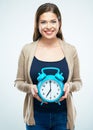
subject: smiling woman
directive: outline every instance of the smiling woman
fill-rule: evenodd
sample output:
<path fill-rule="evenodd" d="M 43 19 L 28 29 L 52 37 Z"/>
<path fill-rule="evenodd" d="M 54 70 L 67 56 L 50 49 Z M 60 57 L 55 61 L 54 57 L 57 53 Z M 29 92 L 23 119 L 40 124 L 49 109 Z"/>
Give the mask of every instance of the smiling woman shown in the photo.
<path fill-rule="evenodd" d="M 35 17 L 35 23 L 33 37 L 33 42 L 24 46 L 21 52 L 19 59 L 17 76 L 15 82 L 15 86 L 20 90 L 26 93 L 26 95 L 24 103 L 24 120 L 26 124 L 26 130 L 66 130 L 71 129 L 69 130 L 74 130 L 76 113 L 75 112 L 75 108 L 73 104 L 72 96 L 72 92 L 77 91 L 80 89 L 82 82 L 81 82 L 78 56 L 75 47 L 65 42 L 62 33 L 61 26 L 62 24 L 60 11 L 56 5 L 51 3 L 45 3 L 38 8 Z M 43 69 L 47 72 L 43 71 L 43 74 L 41 73 Z M 55 67 L 58 72 L 55 72 Z M 43 83 L 43 85 L 38 83 L 41 82 Z M 40 105 L 42 101 L 43 103 L 44 104 Z M 39 75 L 39 80 L 38 77 L 38 73 Z M 43 100 L 46 99 L 48 100 Z"/>
<path fill-rule="evenodd" d="M 53 24 L 59 26 L 58 28 L 57 37 L 61 38 L 63 41 L 63 35 L 61 30 L 61 26 L 62 22 L 61 14 L 57 6 L 53 4 L 47 3 L 47 7 L 46 4 L 41 5 L 37 10 L 36 12 L 35 21 L 34 33 L 33 37 L 33 41 L 39 40 L 37 39 L 41 37 L 40 31 L 38 29 L 38 24 L 42 23 L 44 26 L 46 25 L 50 28 L 49 26 L 52 25 L 53 27 Z"/>

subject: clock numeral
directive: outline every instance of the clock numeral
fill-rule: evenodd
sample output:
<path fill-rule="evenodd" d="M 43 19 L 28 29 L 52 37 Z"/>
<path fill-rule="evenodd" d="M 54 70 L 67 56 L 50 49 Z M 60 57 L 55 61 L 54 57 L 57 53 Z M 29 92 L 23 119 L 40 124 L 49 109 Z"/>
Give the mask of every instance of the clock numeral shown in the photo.
<path fill-rule="evenodd" d="M 47 84 L 49 82 L 44 82 Z"/>
<path fill-rule="evenodd" d="M 45 95 L 45 93 L 42 94 Z"/>

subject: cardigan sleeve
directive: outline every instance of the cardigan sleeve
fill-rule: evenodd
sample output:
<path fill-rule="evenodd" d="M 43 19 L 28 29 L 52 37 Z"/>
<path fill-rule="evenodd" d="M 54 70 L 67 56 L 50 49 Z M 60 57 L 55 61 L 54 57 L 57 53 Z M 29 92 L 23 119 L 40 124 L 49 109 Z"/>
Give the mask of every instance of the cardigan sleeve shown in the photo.
<path fill-rule="evenodd" d="M 20 90 L 24 92 L 29 93 L 31 92 L 31 84 L 28 84 L 26 80 L 25 73 L 25 59 L 24 50 L 23 48 L 19 57 L 18 63 L 18 67 L 17 74 L 14 86 L 16 87 Z"/>
<path fill-rule="evenodd" d="M 69 83 L 70 88 L 70 92 L 72 92 L 80 90 L 81 86 L 82 86 L 82 82 L 80 76 L 80 67 L 78 55 L 76 50 L 74 47 L 73 60 L 73 72 L 71 80 Z"/>

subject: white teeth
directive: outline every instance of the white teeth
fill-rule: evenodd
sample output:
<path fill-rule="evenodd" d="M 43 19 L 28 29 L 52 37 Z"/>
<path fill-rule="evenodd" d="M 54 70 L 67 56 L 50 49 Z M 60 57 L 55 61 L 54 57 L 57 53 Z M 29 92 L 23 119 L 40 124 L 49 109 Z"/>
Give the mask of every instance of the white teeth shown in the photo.
<path fill-rule="evenodd" d="M 49 34 L 53 33 L 54 30 L 50 30 L 52 31 L 45 31 L 45 33 Z"/>
<path fill-rule="evenodd" d="M 52 32 L 46 32 L 46 34 L 52 34 Z"/>
<path fill-rule="evenodd" d="M 48 33 L 53 33 L 51 32 L 45 32 Z"/>

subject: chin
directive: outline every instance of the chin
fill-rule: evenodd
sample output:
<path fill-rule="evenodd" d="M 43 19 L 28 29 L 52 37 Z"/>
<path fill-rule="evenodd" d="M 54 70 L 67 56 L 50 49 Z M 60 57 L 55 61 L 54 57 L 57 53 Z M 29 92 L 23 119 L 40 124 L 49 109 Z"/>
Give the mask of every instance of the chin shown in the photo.
<path fill-rule="evenodd" d="M 45 39 L 51 40 L 56 38 L 56 36 L 44 36 Z"/>

